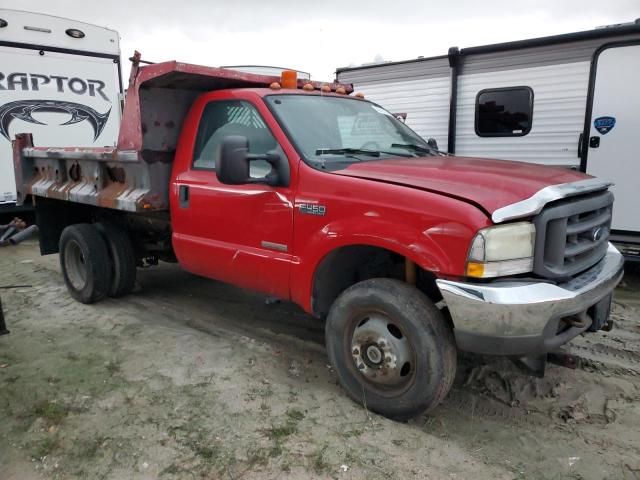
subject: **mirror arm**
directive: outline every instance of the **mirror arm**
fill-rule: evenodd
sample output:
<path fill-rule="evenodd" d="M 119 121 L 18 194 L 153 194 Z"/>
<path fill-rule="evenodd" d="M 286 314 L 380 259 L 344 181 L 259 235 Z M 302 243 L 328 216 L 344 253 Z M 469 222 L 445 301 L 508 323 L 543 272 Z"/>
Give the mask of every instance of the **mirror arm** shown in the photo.
<path fill-rule="evenodd" d="M 267 161 L 271 165 L 277 166 L 280 160 L 280 156 L 278 154 L 266 153 L 264 154 L 247 154 L 246 158 L 250 161 L 261 160 Z"/>

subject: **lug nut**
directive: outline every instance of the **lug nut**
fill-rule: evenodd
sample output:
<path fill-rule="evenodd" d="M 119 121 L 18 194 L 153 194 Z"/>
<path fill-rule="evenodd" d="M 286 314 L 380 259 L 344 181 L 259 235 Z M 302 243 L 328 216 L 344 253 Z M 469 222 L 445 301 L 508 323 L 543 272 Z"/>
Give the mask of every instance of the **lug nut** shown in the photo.
<path fill-rule="evenodd" d="M 359 355 L 359 350 L 358 348 L 354 348 L 352 352 L 354 356 L 355 355 Z"/>

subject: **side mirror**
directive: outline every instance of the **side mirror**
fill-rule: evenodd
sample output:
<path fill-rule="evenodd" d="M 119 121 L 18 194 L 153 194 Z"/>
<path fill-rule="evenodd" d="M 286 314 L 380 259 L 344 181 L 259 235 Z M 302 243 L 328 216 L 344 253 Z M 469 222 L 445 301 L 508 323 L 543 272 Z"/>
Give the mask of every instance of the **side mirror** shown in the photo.
<path fill-rule="evenodd" d="M 427 144 L 432 148 L 436 150 L 438 150 L 438 147 L 437 142 L 435 138 L 430 138 L 427 140 Z"/>
<path fill-rule="evenodd" d="M 248 183 L 250 179 L 249 168 L 249 160 L 248 156 L 249 144 L 247 137 L 237 136 L 228 136 L 223 139 L 220 152 L 216 161 L 216 175 L 219 181 L 224 184 L 237 185 Z"/>
<path fill-rule="evenodd" d="M 261 183 L 273 186 L 287 186 L 289 183 L 289 174 L 287 162 L 276 153 L 254 154 L 249 154 L 249 142 L 247 138 L 242 136 L 228 136 L 223 139 L 220 152 L 216 162 L 216 176 L 221 183 L 231 185 L 237 185 L 255 183 Z M 272 167 L 272 172 L 262 178 L 252 178 L 250 174 L 250 161 L 263 160 L 268 162 Z"/>

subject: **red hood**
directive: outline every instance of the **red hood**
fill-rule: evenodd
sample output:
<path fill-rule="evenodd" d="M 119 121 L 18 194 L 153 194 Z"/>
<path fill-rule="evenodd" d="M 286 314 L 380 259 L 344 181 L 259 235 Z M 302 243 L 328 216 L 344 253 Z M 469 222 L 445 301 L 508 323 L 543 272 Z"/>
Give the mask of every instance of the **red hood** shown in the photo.
<path fill-rule="evenodd" d="M 469 201 L 478 205 L 491 214 L 499 208 L 528 198 L 543 188 L 552 185 L 578 181 L 590 177 L 582 173 L 563 168 L 543 166 L 530 163 L 462 157 L 439 157 L 406 158 L 355 163 L 345 169 L 333 172 L 337 174 L 404 185 L 435 192 Z"/>

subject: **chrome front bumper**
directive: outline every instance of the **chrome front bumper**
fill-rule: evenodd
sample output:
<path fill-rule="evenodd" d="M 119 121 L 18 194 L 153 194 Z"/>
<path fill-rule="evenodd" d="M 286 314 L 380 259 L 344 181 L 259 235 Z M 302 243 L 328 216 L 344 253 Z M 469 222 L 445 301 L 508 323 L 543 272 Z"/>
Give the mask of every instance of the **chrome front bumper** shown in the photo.
<path fill-rule="evenodd" d="M 558 333 L 560 320 L 585 312 L 611 293 L 622 277 L 624 258 L 610 243 L 605 257 L 590 269 L 563 284 L 528 281 L 494 281 L 490 283 L 467 283 L 444 280 L 437 280 L 437 284 L 447 305 L 453 321 L 456 340 L 460 349 L 485 354 L 520 355 L 543 353 L 554 349 L 586 330 L 589 325 L 565 329 Z"/>

